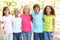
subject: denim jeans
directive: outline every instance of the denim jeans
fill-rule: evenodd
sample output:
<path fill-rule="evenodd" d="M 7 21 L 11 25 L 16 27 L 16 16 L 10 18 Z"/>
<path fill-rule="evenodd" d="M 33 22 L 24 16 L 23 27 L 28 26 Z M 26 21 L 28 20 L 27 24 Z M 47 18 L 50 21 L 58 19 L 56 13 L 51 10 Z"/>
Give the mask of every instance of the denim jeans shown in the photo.
<path fill-rule="evenodd" d="M 34 33 L 34 40 L 44 40 L 44 33 Z"/>
<path fill-rule="evenodd" d="M 23 39 L 24 40 L 31 40 L 32 33 L 30 32 L 22 32 L 23 34 L 22 33 Z"/>
<path fill-rule="evenodd" d="M 51 32 L 44 32 L 44 39 L 47 40 L 53 40 L 51 34 L 53 33 Z"/>
<path fill-rule="evenodd" d="M 22 40 L 22 36 L 21 35 L 23 34 L 19 33 L 13 33 L 13 40 Z"/>

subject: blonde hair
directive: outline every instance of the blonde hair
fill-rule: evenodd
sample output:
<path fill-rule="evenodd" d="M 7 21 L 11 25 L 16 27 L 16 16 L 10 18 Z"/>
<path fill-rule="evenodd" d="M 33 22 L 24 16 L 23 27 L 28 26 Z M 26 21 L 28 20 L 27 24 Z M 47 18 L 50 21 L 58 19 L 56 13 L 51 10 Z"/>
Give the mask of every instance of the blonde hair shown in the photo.
<path fill-rule="evenodd" d="M 20 14 L 20 11 L 16 8 L 15 7 L 14 11 L 14 13 L 17 9 Z"/>
<path fill-rule="evenodd" d="M 25 14 L 25 10 L 24 9 L 27 8 L 29 9 L 28 12 L 29 15 L 30 13 L 30 11 L 29 5 L 25 5 L 23 9 L 23 11 L 24 15 Z"/>

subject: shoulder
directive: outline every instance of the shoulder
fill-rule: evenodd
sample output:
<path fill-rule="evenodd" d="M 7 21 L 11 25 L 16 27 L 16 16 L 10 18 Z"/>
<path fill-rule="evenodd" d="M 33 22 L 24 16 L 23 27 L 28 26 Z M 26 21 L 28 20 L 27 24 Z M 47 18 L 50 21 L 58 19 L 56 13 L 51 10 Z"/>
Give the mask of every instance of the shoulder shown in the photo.
<path fill-rule="evenodd" d="M 12 16 L 12 19 L 16 18 L 14 17 L 16 16 Z"/>
<path fill-rule="evenodd" d="M 19 19 L 22 19 L 20 16 Z"/>
<path fill-rule="evenodd" d="M 20 21 L 22 21 L 22 18 L 20 17 L 17 19 Z"/>
<path fill-rule="evenodd" d="M 14 16 L 10 15 L 7 17 L 11 18 Z"/>
<path fill-rule="evenodd" d="M 5 19 L 5 16 L 0 17 L 3 19 Z"/>
<path fill-rule="evenodd" d="M 56 17 L 53 15 L 50 16 L 54 19 Z"/>
<path fill-rule="evenodd" d="M 12 17 L 14 16 L 10 15 L 8 16 Z"/>
<path fill-rule="evenodd" d="M 29 16 L 32 17 L 32 15 Z"/>
<path fill-rule="evenodd" d="M 4 21 L 5 20 L 5 16 L 1 16 L 3 17 L 0 17 L 0 21 Z"/>
<path fill-rule="evenodd" d="M 21 17 L 25 14 L 21 14 L 20 17 Z"/>
<path fill-rule="evenodd" d="M 34 15 L 36 13 L 33 11 L 32 10 L 31 15 Z"/>
<path fill-rule="evenodd" d="M 46 15 L 44 13 L 43 18 L 46 18 Z"/>
<path fill-rule="evenodd" d="M 21 18 L 25 17 L 25 14 L 21 14 L 20 16 Z"/>
<path fill-rule="evenodd" d="M 15 16 L 12 16 L 12 21 L 16 20 L 15 19 Z"/>
<path fill-rule="evenodd" d="M 43 10 L 40 10 L 40 12 L 39 12 L 42 16 L 43 14 Z"/>

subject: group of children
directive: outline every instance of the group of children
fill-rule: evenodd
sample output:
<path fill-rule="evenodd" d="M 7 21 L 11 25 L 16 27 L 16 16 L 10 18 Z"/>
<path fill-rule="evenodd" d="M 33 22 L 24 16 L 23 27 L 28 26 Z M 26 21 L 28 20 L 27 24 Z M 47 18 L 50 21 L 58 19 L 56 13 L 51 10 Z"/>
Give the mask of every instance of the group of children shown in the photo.
<path fill-rule="evenodd" d="M 4 34 L 4 40 L 31 40 L 32 36 L 32 31 L 34 35 L 33 36 L 33 40 L 54 40 L 52 39 L 54 35 L 55 21 L 55 13 L 53 7 L 49 6 L 49 5 L 45 7 L 43 13 L 40 9 L 40 6 L 37 4 L 36 3 L 33 7 L 33 11 L 30 15 L 30 9 L 28 5 L 25 5 L 23 9 L 23 12 L 20 16 L 19 13 L 20 13 L 18 9 L 14 9 L 14 13 L 15 15 L 14 16 L 10 15 L 10 11 L 8 7 L 4 7 L 3 10 L 3 15 L 1 19 L 0 17 L 0 24 L 1 24 L 5 25 L 2 27 Z M 0 28 L 1 30 L 1 26 Z"/>

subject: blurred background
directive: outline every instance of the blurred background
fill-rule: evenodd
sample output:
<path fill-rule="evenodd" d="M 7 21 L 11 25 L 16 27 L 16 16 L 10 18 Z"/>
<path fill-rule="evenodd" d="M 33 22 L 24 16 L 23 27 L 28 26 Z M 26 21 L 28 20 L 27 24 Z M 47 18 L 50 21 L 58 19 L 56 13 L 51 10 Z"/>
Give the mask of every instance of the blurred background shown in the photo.
<path fill-rule="evenodd" d="M 3 7 L 8 6 L 10 9 L 11 14 L 13 15 L 14 11 L 13 13 L 14 9 L 14 8 L 18 8 L 20 12 L 22 12 L 24 5 L 29 5 L 29 6 L 31 10 L 31 12 L 33 8 L 32 8 L 34 4 L 39 4 L 42 11 L 46 5 L 50 5 L 54 7 L 56 15 L 55 20 L 55 31 L 54 40 L 60 40 L 60 0 L 0 0 L 0 17 L 2 15 L 2 11 Z M 2 36 L 3 37 L 0 33 L 0 40 L 2 40 Z"/>

